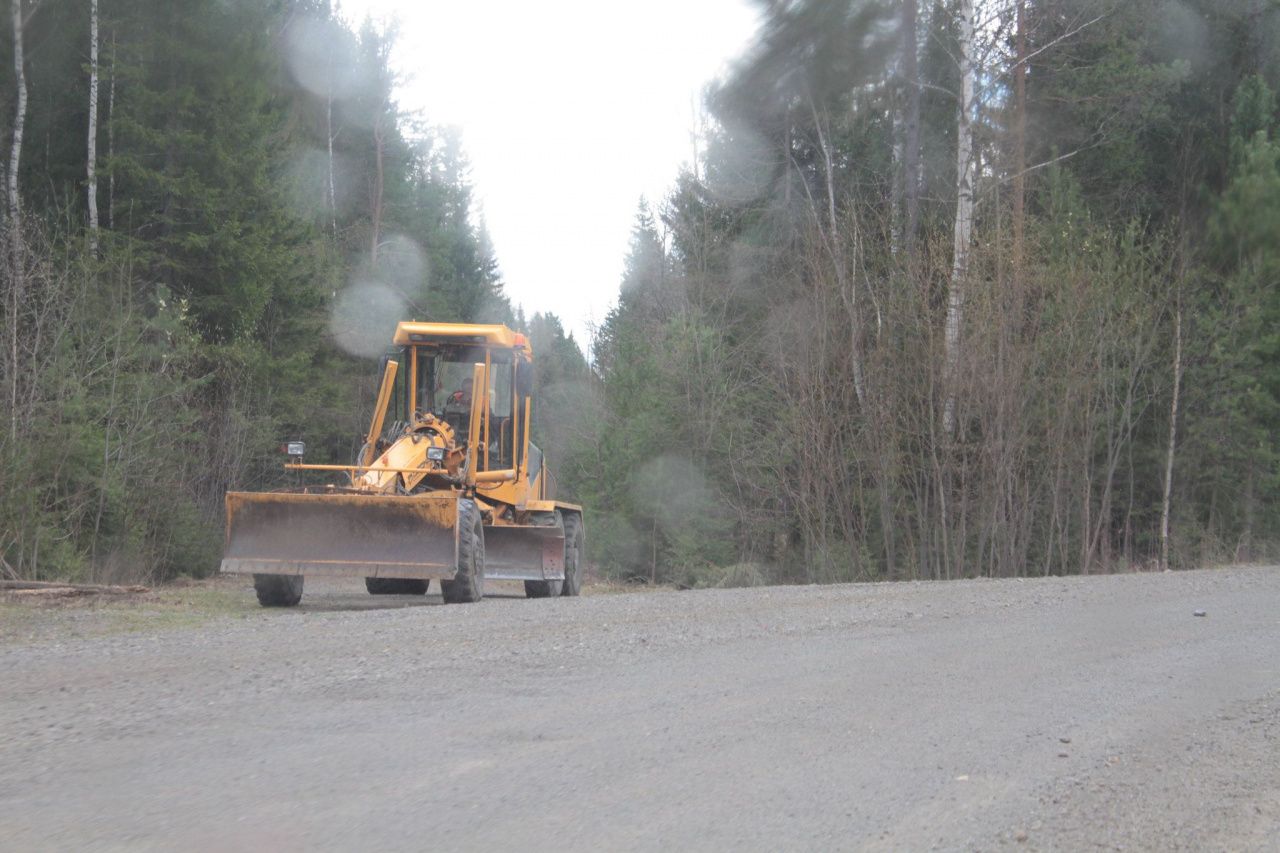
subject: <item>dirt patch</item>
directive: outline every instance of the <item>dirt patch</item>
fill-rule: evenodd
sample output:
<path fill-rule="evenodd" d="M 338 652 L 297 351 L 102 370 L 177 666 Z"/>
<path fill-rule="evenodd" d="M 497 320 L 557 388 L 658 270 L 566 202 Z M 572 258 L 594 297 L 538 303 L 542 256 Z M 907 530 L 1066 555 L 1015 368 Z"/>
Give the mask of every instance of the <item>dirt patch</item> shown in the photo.
<path fill-rule="evenodd" d="M 300 608 L 268 609 L 259 607 L 248 576 L 218 576 L 198 580 L 180 580 L 141 591 L 111 594 L 65 593 L 54 590 L 0 590 L 0 645 L 37 644 L 120 634 L 198 627 L 216 619 L 267 619 L 291 612 L 326 612 L 391 609 L 440 603 L 438 583 L 433 581 L 429 596 L 368 596 L 360 579 L 309 579 Z M 581 592 L 587 596 L 664 590 L 668 588 L 608 581 L 589 581 Z M 492 598 L 524 598 L 522 582 L 493 582 L 485 591 Z"/>
<path fill-rule="evenodd" d="M 156 588 L 109 594 L 60 590 L 54 587 L 30 590 L 0 590 L 0 644 L 18 644 L 110 635 L 126 632 L 197 626 L 219 617 L 254 615 L 259 609 L 251 591 L 241 578 L 216 578 L 179 581 Z"/>

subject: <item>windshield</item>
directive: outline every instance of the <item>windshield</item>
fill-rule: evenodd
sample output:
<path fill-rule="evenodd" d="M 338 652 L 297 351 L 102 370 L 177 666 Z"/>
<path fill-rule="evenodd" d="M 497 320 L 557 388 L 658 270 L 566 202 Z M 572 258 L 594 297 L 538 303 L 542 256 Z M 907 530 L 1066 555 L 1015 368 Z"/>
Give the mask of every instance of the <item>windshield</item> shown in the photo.
<path fill-rule="evenodd" d="M 482 347 L 460 346 L 407 347 L 402 359 L 409 367 L 403 388 L 414 387 L 411 404 L 418 415 L 431 414 L 449 424 L 462 443 L 470 433 L 473 400 L 477 390 L 474 386 L 475 364 L 489 362 L 488 387 L 484 389 L 488 401 L 480 426 L 483 466 L 509 467 L 518 461 L 519 425 L 515 414 L 515 365 L 511 351 L 486 350 Z"/>
<path fill-rule="evenodd" d="M 420 412 L 443 416 L 456 409 L 459 414 L 469 413 L 475 364 L 484 362 L 486 354 L 481 347 L 445 347 L 434 349 L 418 347 L 416 408 Z M 497 417 L 508 417 L 512 414 L 513 396 L 513 367 L 510 353 L 503 351 L 489 352 L 491 370 L 488 391 L 490 413 Z"/>

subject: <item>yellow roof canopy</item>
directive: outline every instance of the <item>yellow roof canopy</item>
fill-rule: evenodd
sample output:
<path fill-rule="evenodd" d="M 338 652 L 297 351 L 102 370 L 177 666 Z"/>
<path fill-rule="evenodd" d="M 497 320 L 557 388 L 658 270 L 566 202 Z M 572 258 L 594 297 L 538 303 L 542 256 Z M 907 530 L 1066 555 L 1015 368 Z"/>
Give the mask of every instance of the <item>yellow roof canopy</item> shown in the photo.
<path fill-rule="evenodd" d="M 529 354 L 529 345 L 525 336 L 512 330 L 504 325 L 436 323 L 424 322 L 400 322 L 397 327 L 393 342 L 397 345 L 442 343 L 453 343 L 510 348 L 522 348 Z"/>

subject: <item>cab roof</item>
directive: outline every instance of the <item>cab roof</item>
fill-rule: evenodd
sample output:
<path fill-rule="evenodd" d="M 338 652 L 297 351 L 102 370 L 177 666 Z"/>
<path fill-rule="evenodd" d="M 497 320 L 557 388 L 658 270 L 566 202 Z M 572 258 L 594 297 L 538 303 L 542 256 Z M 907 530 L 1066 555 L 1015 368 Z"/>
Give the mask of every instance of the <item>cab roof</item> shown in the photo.
<path fill-rule="evenodd" d="M 520 349 L 531 355 L 527 338 L 522 334 L 514 331 L 503 325 L 437 323 L 425 322 L 399 322 L 393 341 L 397 345 L 444 343 L 452 343 Z"/>

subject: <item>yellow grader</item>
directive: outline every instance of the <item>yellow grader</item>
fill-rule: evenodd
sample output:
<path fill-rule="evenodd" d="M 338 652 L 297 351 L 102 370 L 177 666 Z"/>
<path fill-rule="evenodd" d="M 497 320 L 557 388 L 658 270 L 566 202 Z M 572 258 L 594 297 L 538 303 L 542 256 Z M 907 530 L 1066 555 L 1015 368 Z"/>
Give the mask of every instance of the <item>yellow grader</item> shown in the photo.
<path fill-rule="evenodd" d="M 294 606 L 301 600 L 305 575 L 363 577 L 370 594 L 426 594 L 431 579 L 439 579 L 445 603 L 476 602 L 483 597 L 485 580 L 522 580 L 529 598 L 579 594 L 583 568 L 584 531 L 581 507 L 556 500 L 542 453 L 530 441 L 534 358 L 525 336 L 504 326 L 401 322 L 394 335 L 394 354 L 385 360 L 378 396 L 364 445 L 354 465 L 304 464 L 302 442 L 290 442 L 287 469 L 345 475 L 345 482 L 258 493 L 230 492 L 226 495 L 226 539 L 222 573 L 251 574 L 262 606 Z"/>

